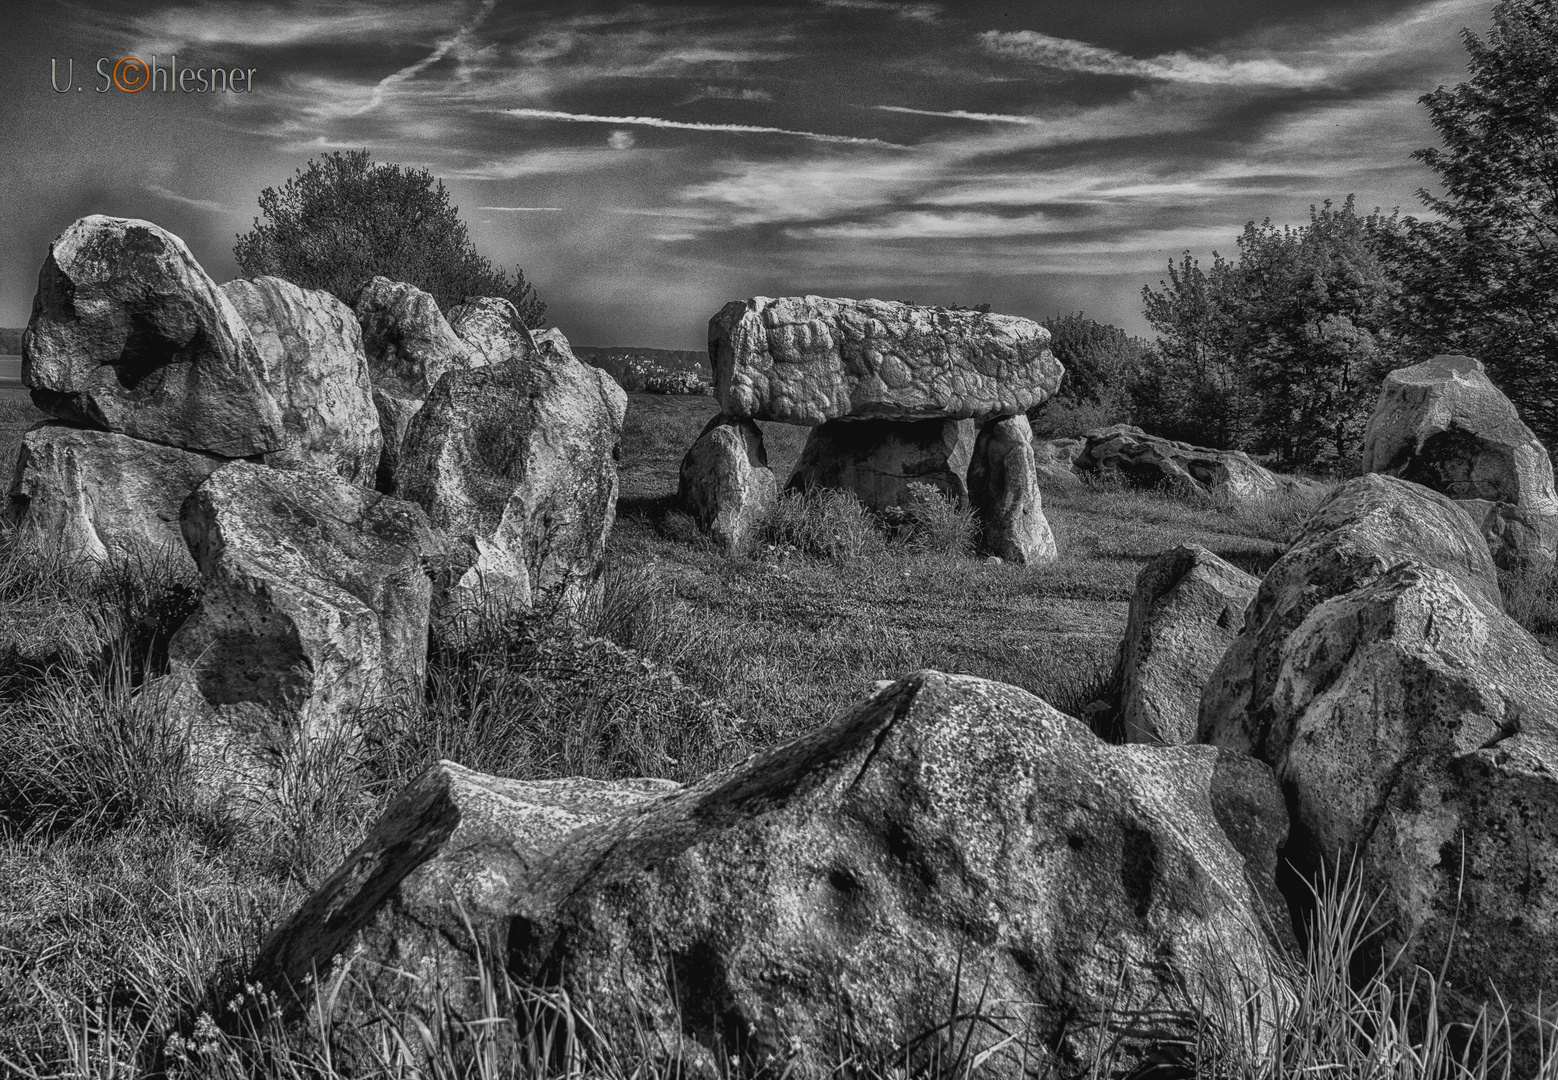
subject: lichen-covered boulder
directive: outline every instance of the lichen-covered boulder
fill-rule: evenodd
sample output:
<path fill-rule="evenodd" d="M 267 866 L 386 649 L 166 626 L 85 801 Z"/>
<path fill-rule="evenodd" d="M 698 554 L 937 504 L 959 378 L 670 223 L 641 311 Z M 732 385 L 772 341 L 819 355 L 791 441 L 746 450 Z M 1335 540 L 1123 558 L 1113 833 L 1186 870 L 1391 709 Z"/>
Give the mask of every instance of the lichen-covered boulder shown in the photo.
<path fill-rule="evenodd" d="M 275 752 L 300 736 L 320 740 L 351 729 L 359 712 L 420 693 L 427 650 L 432 586 L 422 564 L 442 550 L 419 507 L 352 484 L 330 472 L 304 468 L 284 470 L 236 461 L 214 471 L 183 503 L 182 528 L 203 580 L 199 607 L 174 636 L 169 646 L 174 714 L 190 718 L 195 763 L 209 786 L 219 790 L 263 786 L 271 781 Z"/>
<path fill-rule="evenodd" d="M 547 607 L 575 613 L 594 595 L 600 576 L 605 544 L 615 517 L 619 444 L 627 395 L 606 375 L 547 344 L 526 362 L 515 360 L 485 367 L 452 370 L 442 377 L 407 431 L 397 475 L 396 494 L 423 507 L 434 527 L 462 545 L 466 558 L 450 585 L 455 609 L 488 601 L 510 606 L 544 602 Z"/>
<path fill-rule="evenodd" d="M 663 782 L 515 781 L 472 773 L 446 761 L 398 795 L 360 847 L 261 947 L 255 978 L 285 988 L 349 955 L 359 982 L 323 1006 L 343 1017 L 375 1006 L 425 1008 L 431 987 L 446 987 L 457 1009 L 474 1005 L 472 937 L 519 982 L 561 983 L 610 1045 L 655 1046 L 699 1073 L 735 1054 L 738 1070 L 829 1076 L 839 1060 L 839 1016 L 851 1019 L 845 1049 L 901 1064 L 912 1041 L 945 1021 L 959 980 L 963 1006 L 1009 1016 L 1022 1041 L 998 1050 L 999 1028 L 971 1025 L 971 1054 L 992 1049 L 986 1072 L 1012 1078 L 1053 1065 L 1063 1074 L 1085 1064 L 1094 1044 L 1085 1022 L 1105 1013 L 1241 1002 L 1276 985 L 1262 907 L 1280 919 L 1281 899 L 1265 888 L 1287 823 L 1271 772 L 1249 758 L 1203 746 L 1164 748 L 1106 746 L 1078 722 L 1016 687 L 925 670 L 881 689 L 830 723 L 684 789 Z M 938 1046 L 920 1042 L 906 1054 L 925 1065 Z M 1281 1003 L 1265 1000 L 1267 1023 L 1282 1016 Z"/>
<path fill-rule="evenodd" d="M 535 341 L 510 301 L 495 297 L 473 297 L 449 312 L 449 326 L 469 346 L 471 367 L 501 363 L 512 358 L 526 360 L 536 352 Z"/>
<path fill-rule="evenodd" d="M 1073 459 L 1076 471 L 1115 478 L 1131 487 L 1149 488 L 1161 485 L 1178 486 L 1188 492 L 1227 499 L 1237 504 L 1269 499 L 1286 491 L 1287 484 L 1241 451 L 1216 450 L 1149 435 L 1137 427 L 1121 424 L 1085 433 L 1085 448 Z"/>
<path fill-rule="evenodd" d="M 1049 351 L 1050 333 L 1037 323 L 1019 317 L 874 300 L 809 297 L 761 298 L 730 302 L 709 321 L 709 346 L 717 397 L 725 414 L 813 426 L 844 417 L 909 420 L 979 418 L 1020 413 L 1046 400 L 1057 389 L 1064 369 Z"/>
<path fill-rule="evenodd" d="M 735 552 L 746 547 L 777 500 L 777 483 L 769 466 L 761 431 L 754 422 L 720 414 L 711 419 L 684 457 L 679 472 L 679 502 L 701 527 L 726 551 Z"/>
<path fill-rule="evenodd" d="M 979 428 L 967 472 L 969 498 L 978 518 L 982 549 L 1006 561 L 1032 566 L 1052 562 L 1058 557 L 1053 533 L 1044 514 L 1035 465 L 1030 425 L 1025 415 L 991 419 Z"/>
<path fill-rule="evenodd" d="M 352 304 L 359 322 L 380 423 L 383 446 L 375 484 L 381 491 L 392 492 L 406 429 L 436 383 L 447 371 L 472 367 L 473 349 L 452 330 L 431 294 L 411 285 L 377 276 L 363 283 Z"/>
<path fill-rule="evenodd" d="M 1174 745 L 1195 742 L 1201 696 L 1216 665 L 1243 626 L 1245 610 L 1261 582 L 1200 545 L 1187 543 L 1163 552 L 1147 563 L 1137 577 L 1113 682 L 1119 687 L 1118 726 L 1126 742 Z"/>
<path fill-rule="evenodd" d="M 1495 567 L 1475 523 L 1459 504 L 1420 485 L 1370 473 L 1341 484 L 1306 523 L 1287 552 L 1267 572 L 1247 610 L 1242 630 L 1216 666 L 1203 692 L 1198 721 L 1198 739 L 1264 757 L 1283 660 L 1282 645 L 1319 602 L 1354 591 L 1407 559 L 1455 576 L 1466 593 L 1494 609 L 1502 609 Z"/>
<path fill-rule="evenodd" d="M 151 442 L 230 457 L 246 457 L 280 450 L 285 442 L 282 415 L 270 388 L 274 380 L 241 318 L 178 237 L 147 221 L 94 215 L 77 220 L 53 241 L 40 273 L 31 319 L 23 338 L 22 378 L 38 407 L 54 417 Z"/>
<path fill-rule="evenodd" d="M 1034 440 L 1035 472 L 1040 488 L 1056 492 L 1072 492 L 1081 490 L 1084 485 L 1081 475 L 1072 463 L 1085 447 L 1085 440 L 1079 439 Z"/>
<path fill-rule="evenodd" d="M 1418 483 L 1458 500 L 1477 503 L 1468 510 L 1479 520 L 1499 566 L 1512 569 L 1522 566 L 1551 567 L 1558 552 L 1558 503 L 1551 457 L 1532 431 L 1522 422 L 1512 402 L 1491 383 L 1478 359 L 1446 355 L 1388 373 L 1365 433 L 1363 470 L 1388 474 Z"/>
<path fill-rule="evenodd" d="M 282 449 L 265 455 L 265 463 L 285 467 L 297 465 L 326 469 L 356 483 L 372 486 L 382 451 L 382 437 L 358 321 L 351 309 L 327 292 L 301 288 L 279 277 L 263 276 L 252 280 L 238 279 L 220 287 L 245 323 L 273 377 L 271 385 L 279 404 L 287 442 Z"/>
<path fill-rule="evenodd" d="M 927 483 L 962 504 L 968 498 L 967 477 L 976 431 L 972 420 L 833 420 L 812 429 L 786 487 L 790 490 L 836 489 L 851 492 L 866 506 L 880 510 L 911 505 L 910 483 Z"/>
<path fill-rule="evenodd" d="M 180 527 L 180 508 L 186 496 L 227 460 L 112 433 L 45 422 L 33 427 L 23 436 L 8 497 L 7 516 L 16 529 L 16 541 L 22 547 L 66 559 L 133 560 L 147 557 L 193 567 Z"/>

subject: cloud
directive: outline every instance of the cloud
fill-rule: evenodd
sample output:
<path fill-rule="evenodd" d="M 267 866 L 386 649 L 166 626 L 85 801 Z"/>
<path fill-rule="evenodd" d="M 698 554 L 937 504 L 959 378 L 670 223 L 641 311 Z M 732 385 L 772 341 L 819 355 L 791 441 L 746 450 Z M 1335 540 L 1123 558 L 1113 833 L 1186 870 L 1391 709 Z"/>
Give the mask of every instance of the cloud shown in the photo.
<path fill-rule="evenodd" d="M 619 129 L 611 132 L 607 140 L 607 145 L 613 149 L 619 151 L 631 149 L 636 145 L 636 136 L 630 131 Z"/>
<path fill-rule="evenodd" d="M 704 85 L 692 100 L 696 100 L 700 98 L 724 100 L 767 102 L 773 101 L 773 94 L 768 91 L 756 88 L 731 87 L 714 85 Z"/>
<path fill-rule="evenodd" d="M 870 108 L 882 111 L 906 114 L 958 119 L 983 122 L 1042 126 L 1047 122 L 1037 117 L 1023 115 L 974 112 L 962 110 L 930 110 L 888 105 L 875 105 Z"/>
<path fill-rule="evenodd" d="M 940 8 L 938 4 L 922 2 L 896 3 L 887 0 L 820 0 L 823 6 L 835 9 L 878 12 L 907 20 L 929 23 L 936 22 L 940 16 Z"/>
<path fill-rule="evenodd" d="M 645 116 L 608 116 L 528 108 L 514 108 L 501 111 L 508 115 L 519 118 L 569 122 L 602 123 L 669 129 L 748 134 L 779 134 L 830 143 L 908 149 L 901 145 L 877 139 L 828 134 L 759 125 L 727 124 L 681 121 Z"/>
<path fill-rule="evenodd" d="M 506 212 L 559 212 L 564 208 L 547 206 L 478 206 L 479 210 Z"/>
<path fill-rule="evenodd" d="M 1033 30 L 1012 31 L 988 30 L 979 35 L 982 47 L 993 54 L 1071 72 L 1135 77 L 1161 81 L 1221 85 L 1299 88 L 1320 85 L 1330 77 L 1326 69 L 1295 67 L 1274 56 L 1266 56 L 1249 59 L 1233 59 L 1213 54 L 1199 56 L 1178 52 L 1141 59 L 1080 41 L 1054 37 Z"/>
<path fill-rule="evenodd" d="M 277 47 L 344 42 L 415 40 L 446 19 L 436 6 L 422 7 L 355 6 L 348 4 L 317 4 L 305 11 L 269 4 L 231 3 L 209 3 L 174 8 L 135 17 L 129 26 L 147 51 L 171 52 L 188 45 Z"/>
<path fill-rule="evenodd" d="M 447 57 L 466 42 L 491 12 L 497 0 L 483 0 L 473 18 L 461 27 L 452 35 L 437 42 L 433 50 L 425 57 L 385 77 L 375 86 L 367 103 L 360 110 L 367 111 L 375 108 L 381 104 L 386 93 L 395 86 L 408 81 Z"/>
<path fill-rule="evenodd" d="M 215 201 L 199 199 L 181 194 L 161 185 L 155 184 L 143 184 L 144 190 L 165 199 L 211 212 L 241 216 L 241 212 Z"/>

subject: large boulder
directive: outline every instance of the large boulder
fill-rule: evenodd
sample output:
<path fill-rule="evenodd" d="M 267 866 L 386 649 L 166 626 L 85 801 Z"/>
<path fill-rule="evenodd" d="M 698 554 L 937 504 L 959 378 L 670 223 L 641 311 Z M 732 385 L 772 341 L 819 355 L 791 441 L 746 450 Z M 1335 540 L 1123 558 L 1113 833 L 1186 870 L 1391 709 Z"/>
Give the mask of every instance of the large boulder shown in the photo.
<path fill-rule="evenodd" d="M 1478 520 L 1500 567 L 1551 567 L 1558 552 L 1558 503 L 1552 463 L 1546 449 L 1520 418 L 1512 402 L 1491 383 L 1478 359 L 1446 355 L 1388 373 L 1364 436 L 1363 469 L 1412 480 L 1468 504 L 1468 511 Z"/>
<path fill-rule="evenodd" d="M 8 496 L 7 518 L 16 528 L 16 542 L 29 549 L 66 559 L 131 560 L 150 556 L 194 569 L 180 528 L 180 507 L 186 496 L 227 460 L 112 433 L 43 422 L 23 435 Z"/>
<path fill-rule="evenodd" d="M 709 323 L 709 346 L 717 397 L 725 414 L 813 426 L 844 417 L 905 420 L 978 418 L 1023 412 L 1047 399 L 1057 389 L 1063 369 L 1048 349 L 1050 333 L 1037 323 L 1019 317 L 874 300 L 854 300 L 808 296 L 771 299 L 763 296 L 727 304 Z"/>
<path fill-rule="evenodd" d="M 448 322 L 452 330 L 470 349 L 470 366 L 483 366 L 500 363 L 510 359 L 528 360 L 537 349 L 531 333 L 521 320 L 512 302 L 498 297 L 474 297 L 450 310 Z"/>
<path fill-rule="evenodd" d="M 396 494 L 424 507 L 433 526 L 460 543 L 466 556 L 450 584 L 455 610 L 489 601 L 508 606 L 538 603 L 574 613 L 594 595 L 615 510 L 620 436 L 626 411 L 626 394 L 607 376 L 548 343 L 528 360 L 447 372 L 408 428 L 397 473 Z"/>
<path fill-rule="evenodd" d="M 212 787 L 265 785 L 275 751 L 298 736 L 321 740 L 351 729 L 359 710 L 395 703 L 401 695 L 420 693 L 428 642 L 431 585 L 422 564 L 441 550 L 420 508 L 360 487 L 320 469 L 280 470 L 238 461 L 216 470 L 184 501 L 182 531 L 199 567 L 203 585 L 199 607 L 169 643 L 175 714 L 191 718 L 195 761 Z"/>
<path fill-rule="evenodd" d="M 927 483 L 962 503 L 968 498 L 967 477 L 976 432 L 973 420 L 937 419 L 912 421 L 878 420 L 833 420 L 812 429 L 786 487 L 790 490 L 834 489 L 852 492 L 865 505 L 878 510 L 911 505 L 910 483 Z"/>
<path fill-rule="evenodd" d="M 968 496 L 979 520 L 982 548 L 988 553 L 1013 563 L 1035 565 L 1053 562 L 1058 556 L 1053 533 L 1044 515 L 1035 464 L 1030 425 L 1025 415 L 995 418 L 982 425 L 976 437 L 967 474 Z"/>
<path fill-rule="evenodd" d="M 393 491 L 402 444 L 408 427 L 435 384 L 447 371 L 472 367 L 473 348 L 454 333 L 430 294 L 412 285 L 377 276 L 363 283 L 352 304 L 358 319 L 381 427 L 382 453 L 375 480 L 380 491 Z"/>
<path fill-rule="evenodd" d="M 1079 491 L 1084 485 L 1081 475 L 1073 464 L 1087 444 L 1083 439 L 1064 438 L 1034 441 L 1035 472 L 1041 488 L 1057 492 Z"/>
<path fill-rule="evenodd" d="M 1495 567 L 1476 525 L 1459 504 L 1420 485 L 1370 473 L 1341 484 L 1306 523 L 1287 552 L 1268 570 L 1247 610 L 1241 631 L 1216 666 L 1203 693 L 1198 720 L 1198 739 L 1270 759 L 1265 741 L 1272 724 L 1284 659 L 1283 644 L 1319 603 L 1363 587 L 1406 559 L 1447 573 L 1459 581 L 1464 592 L 1493 609 L 1502 610 Z"/>
<path fill-rule="evenodd" d="M 272 387 L 280 404 L 287 445 L 265 457 L 266 463 L 286 467 L 298 465 L 326 469 L 356 483 L 372 485 L 382 450 L 382 440 L 359 325 L 353 311 L 328 292 L 301 288 L 281 278 L 264 276 L 251 280 L 239 279 L 222 285 L 221 290 L 245 322 L 273 378 Z"/>
<path fill-rule="evenodd" d="M 1116 479 L 1131 487 L 1148 488 L 1164 485 L 1237 503 L 1261 501 L 1283 493 L 1289 486 L 1243 452 L 1212 449 L 1149 435 L 1139 428 L 1122 424 L 1087 432 L 1085 448 L 1074 458 L 1075 470 Z"/>
<path fill-rule="evenodd" d="M 777 500 L 777 483 L 768 461 L 761 430 L 751 421 L 720 414 L 711 419 L 684 457 L 679 472 L 679 501 L 696 522 L 726 551 L 739 551 L 748 545 Z"/>
<path fill-rule="evenodd" d="M 286 444 L 281 413 L 270 387 L 277 373 L 269 371 L 242 319 L 178 237 L 147 221 L 94 215 L 77 220 L 54 240 L 40 272 L 31 319 L 24 335 L 22 376 L 37 406 L 54 417 L 151 442 L 230 457 L 247 457 L 279 450 Z"/>
<path fill-rule="evenodd" d="M 609 1045 L 657 1046 L 697 1074 L 769 1068 L 802 1076 L 831 1075 L 842 1048 L 882 1062 L 921 1064 L 968 1031 L 971 1055 L 994 1047 L 1006 1026 L 1019 1035 L 985 1065 L 997 1077 L 1085 1066 L 1094 1045 L 1089 1020 L 1146 1009 L 1234 1006 L 1277 985 L 1262 909 L 1282 902 L 1267 889 L 1287 821 L 1271 772 L 1252 759 L 1203 746 L 1163 749 L 1104 745 L 1081 724 L 1016 687 L 925 670 L 881 689 L 832 722 L 684 789 L 663 782 L 521 781 L 478 775 L 445 761 L 398 795 L 360 847 L 261 947 L 255 977 L 270 986 L 295 987 L 349 955 L 358 983 L 319 1006 L 345 1019 L 358 1010 L 422 1008 L 441 986 L 457 1011 L 478 1005 L 472 942 L 521 983 L 562 984 Z M 964 1007 L 1011 1018 L 1009 1025 L 970 1024 L 909 1047 L 947 1020 L 956 984 Z M 1263 1000 L 1268 1025 L 1281 1017 L 1279 1003 Z"/>
<path fill-rule="evenodd" d="M 1126 742 L 1174 745 L 1195 742 L 1201 696 L 1215 667 L 1243 626 L 1245 611 L 1261 582 L 1198 544 L 1186 543 L 1163 552 L 1147 563 L 1137 577 L 1112 684 L 1118 686 L 1117 725 Z"/>

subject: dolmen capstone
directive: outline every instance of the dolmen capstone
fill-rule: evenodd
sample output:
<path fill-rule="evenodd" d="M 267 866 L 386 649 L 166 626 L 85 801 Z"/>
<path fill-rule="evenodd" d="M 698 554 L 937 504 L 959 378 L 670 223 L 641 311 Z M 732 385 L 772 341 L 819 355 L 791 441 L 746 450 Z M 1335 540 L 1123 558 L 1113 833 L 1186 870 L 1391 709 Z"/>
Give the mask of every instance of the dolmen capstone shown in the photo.
<path fill-rule="evenodd" d="M 1283 859 L 1308 877 L 1355 861 L 1369 895 L 1378 898 L 1381 954 L 1447 974 L 1455 1020 L 1463 1020 L 1496 990 L 1519 1017 L 1550 1000 L 1558 978 L 1558 668 L 1502 608 L 1493 562 L 1477 521 L 1462 504 L 1417 484 L 1375 473 L 1347 481 L 1324 502 L 1283 557 L 1265 575 L 1239 632 L 1207 682 L 1200 705 L 1198 736 L 1204 742 L 1253 755 L 1276 769 L 1291 812 L 1292 834 Z"/>
<path fill-rule="evenodd" d="M 723 506 L 721 492 L 750 504 L 746 491 L 767 487 L 767 480 L 733 486 L 727 480 L 755 468 L 762 436 L 754 421 L 775 421 L 813 428 L 787 488 L 800 491 L 826 487 L 850 491 L 870 508 L 887 509 L 911 503 L 910 483 L 929 483 L 948 496 L 1003 518 L 987 522 L 985 532 L 1012 560 L 1053 558 L 1053 539 L 1042 513 L 1037 483 L 1030 483 L 1031 456 L 1007 449 L 1023 435 L 1009 424 L 984 440 L 999 448 L 998 463 L 979 472 L 982 481 L 1001 484 L 1000 490 L 973 492 L 967 488 L 974 448 L 983 427 L 1023 414 L 1058 388 L 1063 368 L 1048 350 L 1049 332 L 1035 322 L 1013 316 L 882 301 L 805 296 L 732 301 L 709 321 L 709 350 L 721 412 L 683 462 L 681 490 L 686 508 L 726 547 L 739 547 L 750 538 L 750 527 L 732 530 L 727 522 L 754 520 L 752 513 Z"/>
<path fill-rule="evenodd" d="M 1487 378 L 1481 361 L 1465 356 L 1444 355 L 1388 373 L 1366 430 L 1363 457 L 1363 471 L 1389 474 L 1419 483 L 1455 499 L 1477 520 L 1500 569 L 1550 569 L 1558 556 L 1558 503 L 1551 457 L 1532 431 L 1522 422 L 1512 402 Z"/>
<path fill-rule="evenodd" d="M 458 1016 L 480 1015 L 477 949 L 495 976 L 567 991 L 607 1045 L 654 1048 L 692 1075 L 835 1075 L 845 1017 L 845 1050 L 917 1071 L 938 1048 L 918 1039 L 947 1020 L 957 984 L 962 1008 L 1011 1018 L 1010 1024 L 969 1025 L 970 1055 L 991 1051 L 985 1070 L 1000 1077 L 1073 1072 L 1091 1060 L 1094 1022 L 1111 1006 L 1120 1014 L 1222 1004 L 1237 1014 L 1252 993 L 1269 1025 L 1284 1016 L 1271 961 L 1286 909 L 1271 883 L 1287 820 L 1271 770 L 1249 756 L 1206 746 L 1110 746 L 1038 698 L 1002 683 L 923 670 L 881 688 L 826 725 L 686 787 L 665 780 L 521 780 L 478 774 L 446 761 L 430 769 L 398 795 L 356 850 L 261 947 L 253 979 L 330 1015 L 339 1032 L 380 1013 L 424 1020 L 439 993 Z M 326 979 L 334 962 L 346 963 L 348 979 Z M 1021 1041 L 998 1050 L 1003 1028 Z"/>

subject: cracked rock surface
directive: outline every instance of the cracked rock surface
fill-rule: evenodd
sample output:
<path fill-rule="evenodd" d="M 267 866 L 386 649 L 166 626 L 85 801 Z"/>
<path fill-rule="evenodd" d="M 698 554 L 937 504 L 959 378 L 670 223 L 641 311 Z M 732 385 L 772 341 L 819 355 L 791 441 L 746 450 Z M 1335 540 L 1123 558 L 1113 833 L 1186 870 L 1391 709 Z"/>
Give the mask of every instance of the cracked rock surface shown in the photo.
<path fill-rule="evenodd" d="M 686 788 L 657 780 L 525 782 L 475 774 L 445 761 L 407 788 L 340 868 L 262 947 L 257 976 L 283 986 L 347 954 L 380 1003 L 419 1007 L 418 988 L 436 973 L 459 994 L 473 968 L 466 917 L 488 955 L 518 979 L 565 985 L 610 1039 L 633 1039 L 636 1024 L 696 1070 L 714 1067 L 716 1049 L 754 1068 L 774 1055 L 799 1075 L 823 1075 L 834 1065 L 838 1018 L 848 1016 L 865 1051 L 886 1054 L 945 1020 L 959 969 L 967 1007 L 984 990 L 987 1008 L 1032 1020 L 1028 1063 L 1080 1064 L 1092 1044 L 1074 1020 L 1097 1013 L 1119 989 L 1121 1009 L 1224 999 L 1270 985 L 1261 909 L 1282 901 L 1249 883 L 1270 881 L 1286 821 L 1270 770 L 1249 757 L 1211 747 L 1106 746 L 1081 724 L 1014 686 L 924 670 L 880 689 L 827 725 Z M 1022 1076 L 1017 1053 L 998 1053 L 986 1066 L 998 1076 Z M 348 1016 L 366 1002 L 342 996 L 335 1005 Z M 976 1050 L 1000 1037 L 986 1027 L 975 1032 Z"/>

